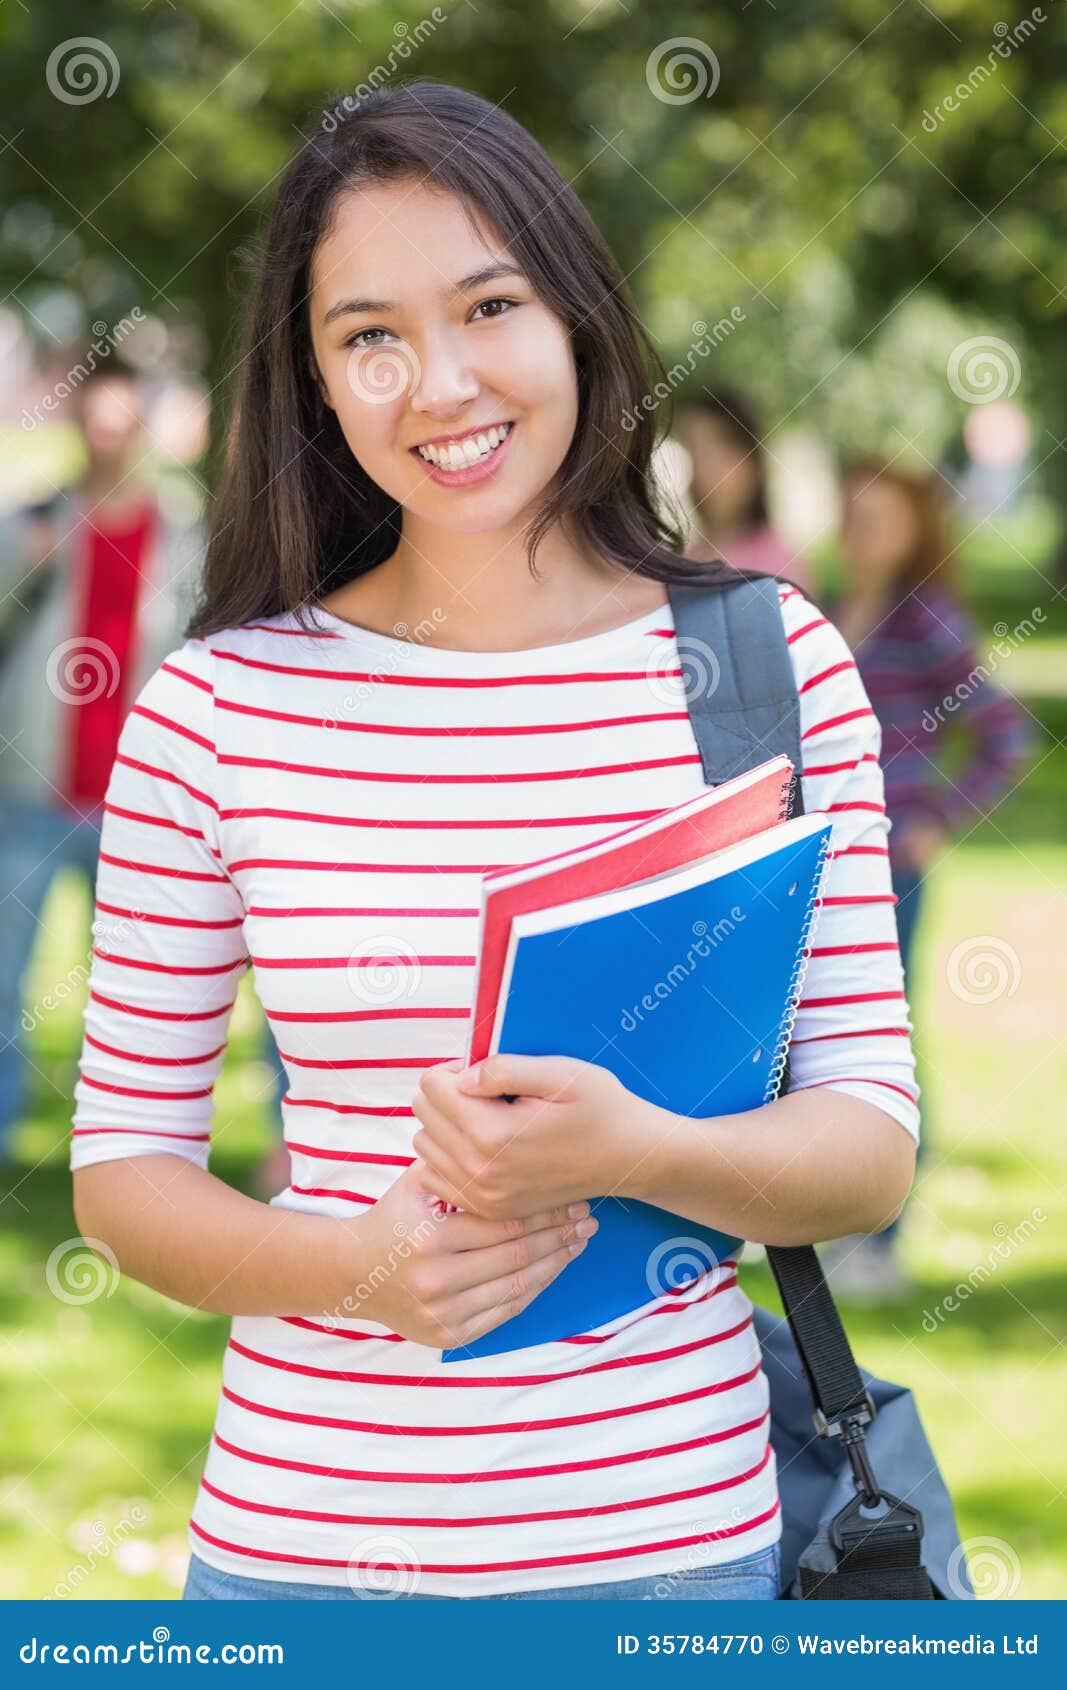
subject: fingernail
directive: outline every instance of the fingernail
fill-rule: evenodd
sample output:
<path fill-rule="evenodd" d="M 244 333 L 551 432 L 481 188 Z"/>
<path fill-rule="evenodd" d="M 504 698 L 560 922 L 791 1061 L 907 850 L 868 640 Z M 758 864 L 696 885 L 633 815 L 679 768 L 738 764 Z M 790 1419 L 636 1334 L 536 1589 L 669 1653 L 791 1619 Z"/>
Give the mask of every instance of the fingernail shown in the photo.
<path fill-rule="evenodd" d="M 587 1201 L 571 1203 L 569 1206 L 568 1212 L 571 1219 L 578 1220 L 586 1216 L 589 1212 L 589 1206 Z"/>
<path fill-rule="evenodd" d="M 577 1224 L 576 1231 L 579 1237 L 589 1237 L 597 1230 L 598 1222 L 594 1217 L 588 1217 Z"/>

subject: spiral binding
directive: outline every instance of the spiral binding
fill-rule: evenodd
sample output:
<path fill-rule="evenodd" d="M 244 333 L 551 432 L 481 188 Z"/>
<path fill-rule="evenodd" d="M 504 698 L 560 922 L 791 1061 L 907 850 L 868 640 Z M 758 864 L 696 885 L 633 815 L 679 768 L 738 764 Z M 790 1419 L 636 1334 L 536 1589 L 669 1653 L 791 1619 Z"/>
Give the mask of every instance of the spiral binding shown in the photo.
<path fill-rule="evenodd" d="M 789 819 L 793 805 L 793 799 L 798 777 L 796 770 L 790 762 L 788 779 L 781 790 L 777 819 L 779 823 Z"/>
<path fill-rule="evenodd" d="M 779 1025 L 775 1057 L 768 1075 L 763 1098 L 764 1104 L 774 1101 L 780 1088 L 809 958 L 809 942 L 819 900 L 829 852 L 831 833 L 827 831 L 820 842 L 819 855 L 808 901 L 804 914 L 800 941 L 790 981 L 786 1007 Z"/>

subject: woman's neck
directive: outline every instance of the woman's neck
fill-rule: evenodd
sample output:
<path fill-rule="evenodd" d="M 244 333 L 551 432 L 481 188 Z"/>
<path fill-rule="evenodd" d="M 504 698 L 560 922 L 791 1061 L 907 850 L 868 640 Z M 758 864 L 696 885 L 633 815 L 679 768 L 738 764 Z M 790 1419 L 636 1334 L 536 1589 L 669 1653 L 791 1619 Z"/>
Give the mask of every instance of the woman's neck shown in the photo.
<path fill-rule="evenodd" d="M 390 559 L 319 601 L 330 612 L 374 632 L 390 634 L 418 628 L 441 648 L 474 651 L 507 651 L 563 643 L 607 631 L 669 601 L 664 585 L 587 556 L 551 532 L 537 551 L 537 578 L 528 569 L 525 545 L 503 539 L 498 531 L 465 536 L 447 535 L 447 552 L 435 547 L 436 556 L 427 555 L 404 535 Z"/>

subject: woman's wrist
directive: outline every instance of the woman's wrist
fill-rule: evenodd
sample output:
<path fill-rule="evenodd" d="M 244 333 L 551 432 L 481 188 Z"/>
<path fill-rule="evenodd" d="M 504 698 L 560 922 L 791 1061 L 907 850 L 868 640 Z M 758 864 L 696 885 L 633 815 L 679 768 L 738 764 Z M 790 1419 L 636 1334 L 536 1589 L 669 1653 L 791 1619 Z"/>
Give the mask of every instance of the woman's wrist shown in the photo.
<path fill-rule="evenodd" d="M 662 1192 L 672 1187 L 673 1154 L 679 1149 L 678 1135 L 692 1132 L 695 1127 L 704 1124 L 626 1092 L 626 1104 L 612 1125 L 612 1151 L 610 1161 L 613 1177 L 612 1192 L 619 1196 L 654 1203 L 663 1203 Z"/>

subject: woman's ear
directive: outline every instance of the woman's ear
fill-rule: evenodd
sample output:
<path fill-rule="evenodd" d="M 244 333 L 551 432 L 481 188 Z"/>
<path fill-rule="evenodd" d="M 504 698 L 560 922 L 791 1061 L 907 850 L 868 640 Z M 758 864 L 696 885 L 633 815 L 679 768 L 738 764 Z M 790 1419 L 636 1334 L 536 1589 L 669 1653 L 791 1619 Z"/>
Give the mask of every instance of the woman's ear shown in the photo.
<path fill-rule="evenodd" d="M 323 380 L 314 357 L 309 356 L 309 369 L 313 383 L 317 387 L 323 403 L 329 408 L 333 408 L 326 385 Z"/>

